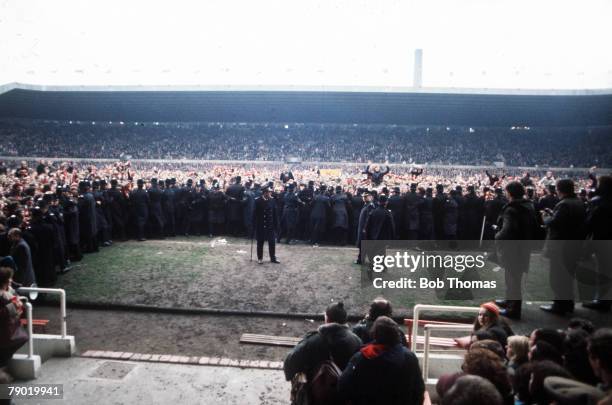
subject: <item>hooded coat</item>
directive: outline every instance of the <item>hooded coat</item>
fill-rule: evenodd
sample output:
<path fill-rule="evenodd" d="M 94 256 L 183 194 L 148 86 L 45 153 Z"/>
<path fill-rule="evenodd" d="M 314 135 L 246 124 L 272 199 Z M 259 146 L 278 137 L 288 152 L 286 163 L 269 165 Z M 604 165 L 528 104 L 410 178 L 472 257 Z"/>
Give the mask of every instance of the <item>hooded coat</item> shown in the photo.
<path fill-rule="evenodd" d="M 425 386 L 416 355 L 400 344 L 388 346 L 373 343 L 365 346 L 351 358 L 339 379 L 338 387 L 341 397 L 351 401 L 351 405 L 419 405 L 423 403 Z"/>

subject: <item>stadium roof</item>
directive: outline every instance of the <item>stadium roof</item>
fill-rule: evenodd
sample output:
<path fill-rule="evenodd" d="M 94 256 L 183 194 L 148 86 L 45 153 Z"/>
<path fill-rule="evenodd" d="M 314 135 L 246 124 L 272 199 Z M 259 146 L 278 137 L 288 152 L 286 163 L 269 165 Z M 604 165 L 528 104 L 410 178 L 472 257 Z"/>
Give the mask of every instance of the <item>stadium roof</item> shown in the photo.
<path fill-rule="evenodd" d="M 22 118 L 55 120 L 171 122 L 176 121 L 229 122 L 293 122 L 422 125 L 509 126 L 587 126 L 612 125 L 612 92 L 608 90 L 556 91 L 468 89 L 360 88 L 294 88 L 290 87 L 268 88 L 246 87 L 70 87 L 11 84 L 0 87 L 0 118 Z"/>

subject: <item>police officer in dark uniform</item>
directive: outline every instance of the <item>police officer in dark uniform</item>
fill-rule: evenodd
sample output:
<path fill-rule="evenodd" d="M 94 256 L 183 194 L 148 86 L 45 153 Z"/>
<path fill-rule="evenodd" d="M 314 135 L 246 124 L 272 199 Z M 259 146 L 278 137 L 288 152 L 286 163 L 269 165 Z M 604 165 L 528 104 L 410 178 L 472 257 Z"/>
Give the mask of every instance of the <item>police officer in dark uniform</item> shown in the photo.
<path fill-rule="evenodd" d="M 419 191 L 419 195 L 423 198 L 423 202 L 419 208 L 419 240 L 431 240 L 434 238 L 433 223 L 433 190 L 430 186 L 426 189 L 420 186 Z"/>
<path fill-rule="evenodd" d="M 365 228 L 365 232 L 367 240 L 392 240 L 395 234 L 395 226 L 392 214 L 390 210 L 388 210 L 388 199 L 386 195 L 383 194 L 379 196 L 378 203 L 371 213 L 366 221 Z"/>
<path fill-rule="evenodd" d="M 392 213 L 387 208 L 388 198 L 385 194 L 381 194 L 378 199 L 376 206 L 370 213 L 365 221 L 364 230 L 364 239 L 370 241 L 378 241 L 393 240 L 395 233 L 395 226 Z M 372 264 L 373 262 L 373 256 L 385 255 L 385 246 L 378 244 L 368 244 L 365 250 L 362 250 L 362 261 L 365 262 L 367 256 Z M 368 271 L 368 275 L 371 277 L 372 273 Z"/>
<path fill-rule="evenodd" d="M 179 188 L 176 193 L 177 209 L 177 218 L 176 223 L 179 229 L 179 233 L 186 235 L 189 235 L 190 228 L 191 216 L 193 193 L 193 179 L 188 179 L 185 185 Z"/>
<path fill-rule="evenodd" d="M 96 221 L 98 233 L 97 235 L 99 244 L 103 246 L 107 247 L 111 245 L 111 231 L 106 215 L 106 198 L 104 194 L 100 189 L 100 182 L 96 180 L 92 183 L 93 189 L 93 194 L 96 204 Z"/>
<path fill-rule="evenodd" d="M 176 236 L 175 221 L 175 189 L 173 185 L 171 179 L 165 179 L 165 189 L 163 190 L 162 201 L 162 209 L 164 216 L 164 234 L 167 236 Z"/>
<path fill-rule="evenodd" d="M 349 201 L 347 194 L 343 192 L 342 186 L 337 185 L 335 190 L 335 194 L 331 196 L 331 201 L 333 218 L 332 229 L 334 236 L 334 241 L 341 245 L 345 245 L 347 240 L 347 234 L 349 227 L 348 207 Z"/>
<path fill-rule="evenodd" d="M 349 199 L 350 203 L 349 216 L 349 243 L 354 245 L 357 241 L 358 232 L 357 231 L 359 224 L 359 217 L 362 209 L 365 204 L 362 193 L 365 191 L 363 188 L 358 188 L 355 194 L 351 195 Z"/>
<path fill-rule="evenodd" d="M 226 193 L 228 199 L 227 212 L 228 210 L 227 220 L 230 234 L 237 236 L 243 234 L 243 200 L 245 191 L 245 187 L 241 183 L 241 176 L 236 176 L 234 183 L 227 188 Z"/>
<path fill-rule="evenodd" d="M 132 191 L 130 194 L 130 201 L 132 209 L 132 213 L 134 221 L 136 238 L 140 241 L 145 241 L 145 230 L 149 214 L 149 196 L 147 192 L 144 188 L 144 179 L 138 179 L 137 184 L 137 189 Z"/>
<path fill-rule="evenodd" d="M 467 185 L 467 193 L 464 198 L 464 213 L 465 217 L 463 223 L 465 229 L 463 233 L 466 240 L 475 241 L 480 239 L 480 234 L 484 212 L 484 198 L 477 196 L 474 185 Z"/>
<path fill-rule="evenodd" d="M 97 230 L 95 200 L 93 195 L 90 190 L 90 183 L 87 181 L 81 181 L 79 184 L 79 190 L 80 192 L 78 206 L 79 210 L 79 226 L 82 251 L 85 253 L 97 252 L 98 250 Z"/>
<path fill-rule="evenodd" d="M 286 243 L 291 244 L 296 237 L 296 230 L 298 223 L 298 212 L 300 205 L 304 204 L 295 193 L 295 183 L 290 183 L 287 188 L 287 191 L 283 199 L 284 204 L 281 219 L 281 227 L 286 237 Z"/>
<path fill-rule="evenodd" d="M 315 196 L 313 202 L 310 219 L 311 229 L 311 234 L 310 241 L 313 246 L 318 246 L 319 242 L 326 230 L 328 211 L 330 208 L 330 199 L 326 194 L 326 185 L 321 185 L 318 192 Z"/>
<path fill-rule="evenodd" d="M 462 240 L 466 240 L 466 234 L 465 211 L 465 198 L 463 195 L 463 189 L 461 185 L 457 185 L 453 193 L 452 192 L 452 197 L 457 204 L 457 239 Z"/>
<path fill-rule="evenodd" d="M 226 203 L 228 198 L 220 188 L 219 182 L 215 180 L 213 183 L 213 188 L 209 194 L 209 211 L 208 215 L 209 227 L 209 236 L 222 234 L 225 222 L 225 217 Z"/>
<path fill-rule="evenodd" d="M 45 194 L 40 202 L 40 206 L 43 213 L 43 221 L 52 226 L 55 234 L 53 250 L 54 254 L 54 264 L 59 270 L 59 272 L 64 273 L 67 265 L 66 254 L 66 245 L 64 223 L 62 208 L 59 204 L 57 189 L 55 194 L 50 192 L 46 193 Z"/>
<path fill-rule="evenodd" d="M 444 186 L 441 184 L 436 184 L 436 195 L 432 202 L 434 233 L 436 240 L 444 240 L 446 233 L 444 229 L 445 215 L 445 208 L 447 197 L 444 191 Z"/>
<path fill-rule="evenodd" d="M 66 249 L 66 256 L 71 262 L 80 261 L 82 258 L 80 243 L 79 214 L 78 204 L 71 192 L 70 187 L 67 185 L 62 188 L 62 196 L 60 197 L 60 201 L 63 208 L 64 227 L 65 231 Z"/>
<path fill-rule="evenodd" d="M 276 230 L 278 225 L 277 221 L 276 204 L 271 196 L 272 192 L 269 186 L 264 187 L 262 196 L 255 200 L 255 207 L 253 215 L 253 221 L 257 243 L 257 256 L 259 264 L 263 264 L 263 245 L 266 240 L 268 243 L 270 261 L 273 263 L 280 263 L 275 256 Z"/>
<path fill-rule="evenodd" d="M 301 239 L 308 240 L 310 236 L 310 225 L 310 217 L 314 195 L 314 181 L 308 181 L 308 186 L 300 186 L 300 190 L 297 194 L 301 201 L 303 201 L 305 205 L 301 205 L 299 211 L 299 217 L 298 228 L 297 232 Z"/>
<path fill-rule="evenodd" d="M 494 239 L 495 231 L 493 225 L 496 225 L 503 208 L 508 202 L 506 198 L 503 194 L 503 189 L 499 188 L 495 188 L 495 197 L 485 202 L 484 206 L 486 219 L 485 229 L 483 239 L 488 240 Z"/>
<path fill-rule="evenodd" d="M 32 256 L 32 261 L 38 285 L 42 287 L 51 287 L 55 284 L 57 277 L 54 267 L 54 246 L 58 243 L 55 231 L 52 225 L 46 222 L 43 218 L 44 214 L 38 205 L 31 210 L 31 218 L 29 230 L 36 240 L 36 252 Z"/>
<path fill-rule="evenodd" d="M 253 185 L 252 181 L 248 180 L 245 184 L 245 191 L 243 195 L 243 215 L 245 227 L 247 231 L 247 235 L 250 239 L 253 238 L 253 224 L 252 219 L 255 206 L 255 193 L 252 187 Z"/>
<path fill-rule="evenodd" d="M 204 179 L 200 179 L 199 184 L 193 192 L 192 211 L 192 216 L 191 229 L 195 229 L 195 233 L 199 236 L 202 233 L 208 234 L 209 232 L 208 214 L 209 208 L 209 194 Z"/>
<path fill-rule="evenodd" d="M 126 197 L 118 187 L 118 182 L 115 178 L 110 180 L 111 187 L 107 192 L 107 199 L 113 226 L 112 229 L 112 239 L 125 240 L 127 239 L 126 230 L 127 216 L 126 216 L 128 205 Z"/>
<path fill-rule="evenodd" d="M 150 182 L 151 186 L 147 193 L 149 197 L 149 223 L 150 233 L 152 237 L 163 238 L 164 221 L 162 207 L 162 198 L 163 194 L 158 185 L 158 178 L 152 178 Z"/>
<path fill-rule="evenodd" d="M 394 187 L 392 191 L 392 195 L 389 197 L 387 205 L 393 216 L 395 225 L 395 232 L 394 239 L 400 239 L 404 232 L 402 230 L 404 212 L 405 204 L 404 198 L 401 194 L 400 187 Z"/>
<path fill-rule="evenodd" d="M 419 215 L 420 206 L 423 202 L 423 196 L 417 195 L 417 183 L 411 183 L 410 190 L 406 195 L 404 199 L 404 226 L 406 234 L 406 238 L 409 240 L 417 240 L 419 235 L 420 218 Z"/>
<path fill-rule="evenodd" d="M 358 217 L 357 238 L 357 246 L 359 250 L 358 256 L 354 264 L 362 264 L 363 260 L 363 255 L 361 243 L 365 236 L 364 232 L 365 230 L 365 226 L 370 214 L 376 207 L 373 201 L 373 196 L 366 190 L 362 193 L 364 203 L 360 213 Z"/>

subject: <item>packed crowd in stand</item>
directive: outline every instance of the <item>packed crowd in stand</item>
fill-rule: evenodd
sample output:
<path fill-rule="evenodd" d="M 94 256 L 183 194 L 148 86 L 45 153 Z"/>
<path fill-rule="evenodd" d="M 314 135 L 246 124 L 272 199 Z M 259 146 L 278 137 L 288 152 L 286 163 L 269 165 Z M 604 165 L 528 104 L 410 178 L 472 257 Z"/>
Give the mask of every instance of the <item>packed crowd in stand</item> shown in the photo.
<path fill-rule="evenodd" d="M 606 405 L 612 403 L 612 329 L 606 328 L 596 329 L 590 321 L 578 318 L 571 319 L 564 330 L 537 328 L 527 335 L 516 335 L 507 320 L 500 315 L 500 309 L 493 301 L 482 304 L 471 335 L 457 340 L 466 350 L 461 370 L 455 373 L 442 375 L 437 381 L 436 390 L 440 405 L 452 405 L 573 404 L 577 405 L 592 404 Z M 292 395 L 295 404 L 302 404 L 305 397 L 314 398 L 314 404 L 324 396 L 335 400 L 334 404 L 371 405 L 417 405 L 430 403 L 416 356 L 407 348 L 405 334 L 392 319 L 392 304 L 383 298 L 378 298 L 372 302 L 368 313 L 363 320 L 352 326 L 347 323 L 347 313 L 342 302 L 333 303 L 325 310 L 325 323 L 316 330 L 306 334 L 302 341 L 289 353 L 284 362 L 285 378 L 292 383 Z M 333 375 L 337 376 L 337 389 L 331 391 L 326 383 Z M 337 367 L 336 374 L 330 372 L 330 361 Z"/>
<path fill-rule="evenodd" d="M 0 136 L 3 140 L 0 150 L 0 156 L 14 156 L 116 158 L 123 154 L 131 156 L 135 159 L 182 159 L 282 161 L 289 157 L 299 157 L 307 161 L 346 162 L 386 161 L 397 163 L 489 165 L 495 162 L 504 162 L 508 166 L 588 167 L 592 165 L 612 167 L 612 151 L 599 146 L 609 144 L 612 138 L 612 129 L 608 127 L 568 128 L 530 128 L 526 127 L 484 128 L 425 126 L 413 127 L 392 125 L 233 123 L 170 123 L 3 121 L 0 125 Z"/>

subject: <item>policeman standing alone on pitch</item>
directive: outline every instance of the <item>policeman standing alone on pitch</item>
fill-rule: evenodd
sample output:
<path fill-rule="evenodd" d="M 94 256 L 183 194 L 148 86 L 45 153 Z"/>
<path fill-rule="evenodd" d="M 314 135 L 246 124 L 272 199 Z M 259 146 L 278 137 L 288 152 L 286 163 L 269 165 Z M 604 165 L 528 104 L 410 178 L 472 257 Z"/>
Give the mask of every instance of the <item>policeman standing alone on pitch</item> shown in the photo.
<path fill-rule="evenodd" d="M 276 237 L 275 232 L 278 225 L 278 221 L 275 202 L 271 195 L 272 191 L 270 186 L 263 187 L 263 195 L 255 200 L 255 206 L 253 218 L 253 222 L 257 241 L 257 252 L 258 264 L 263 264 L 263 249 L 264 241 L 268 242 L 270 261 L 273 263 L 281 263 L 276 259 L 275 252 L 275 241 Z"/>

